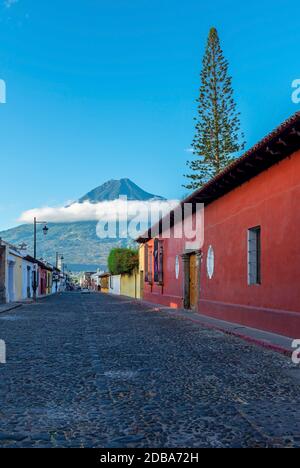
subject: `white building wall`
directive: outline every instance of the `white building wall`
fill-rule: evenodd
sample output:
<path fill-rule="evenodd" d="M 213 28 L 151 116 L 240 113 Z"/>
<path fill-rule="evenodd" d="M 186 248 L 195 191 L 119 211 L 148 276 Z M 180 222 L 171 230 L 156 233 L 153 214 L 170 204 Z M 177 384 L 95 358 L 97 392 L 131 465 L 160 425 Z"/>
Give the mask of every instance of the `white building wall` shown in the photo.
<path fill-rule="evenodd" d="M 14 302 L 16 299 L 16 264 L 14 258 L 8 254 L 7 263 L 6 285 L 6 301 L 7 303 Z"/>
<path fill-rule="evenodd" d="M 33 263 L 28 262 L 27 260 L 23 259 L 22 264 L 22 299 L 32 298 L 33 296 L 33 273 L 34 267 Z"/>
<path fill-rule="evenodd" d="M 121 293 L 121 275 L 114 275 L 116 276 L 111 276 L 109 280 L 109 293 L 117 295 L 120 295 Z"/>
<path fill-rule="evenodd" d="M 59 287 L 60 285 L 58 281 L 53 281 L 52 288 L 52 294 L 54 294 L 59 291 Z"/>

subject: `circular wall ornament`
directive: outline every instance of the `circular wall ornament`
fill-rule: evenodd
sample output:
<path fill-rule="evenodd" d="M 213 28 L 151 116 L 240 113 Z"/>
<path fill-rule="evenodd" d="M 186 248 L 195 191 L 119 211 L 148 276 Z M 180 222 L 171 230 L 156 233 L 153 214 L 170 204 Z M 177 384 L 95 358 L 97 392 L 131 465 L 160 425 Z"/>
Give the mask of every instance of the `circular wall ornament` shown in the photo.
<path fill-rule="evenodd" d="M 213 279 L 212 278 L 214 274 L 214 268 L 215 262 L 214 251 L 212 246 L 209 246 L 208 252 L 207 255 L 207 272 L 209 279 Z"/>
<path fill-rule="evenodd" d="M 179 259 L 179 256 L 176 256 L 175 265 L 175 271 L 176 279 L 180 278 L 179 277 L 180 265 Z"/>

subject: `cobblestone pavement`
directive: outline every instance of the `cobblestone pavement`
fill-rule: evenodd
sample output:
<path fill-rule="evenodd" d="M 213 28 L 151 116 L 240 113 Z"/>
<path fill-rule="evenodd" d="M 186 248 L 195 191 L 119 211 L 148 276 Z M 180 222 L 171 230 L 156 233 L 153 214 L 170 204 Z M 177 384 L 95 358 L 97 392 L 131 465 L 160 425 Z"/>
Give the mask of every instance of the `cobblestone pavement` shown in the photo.
<path fill-rule="evenodd" d="M 299 371 L 288 358 L 252 345 L 217 331 L 206 329 L 190 321 L 130 300 L 95 294 L 68 293 L 0 315 L 0 339 L 5 339 L 7 346 L 7 364 L 0 366 L 0 447 L 239 447 L 300 446 L 300 418 Z"/>

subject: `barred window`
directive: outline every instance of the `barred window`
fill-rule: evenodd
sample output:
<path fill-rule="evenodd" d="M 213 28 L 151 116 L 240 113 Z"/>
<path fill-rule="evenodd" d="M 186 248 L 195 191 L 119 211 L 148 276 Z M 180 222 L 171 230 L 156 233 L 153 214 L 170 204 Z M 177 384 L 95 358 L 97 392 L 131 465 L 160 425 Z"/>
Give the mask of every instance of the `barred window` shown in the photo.
<path fill-rule="evenodd" d="M 154 254 L 153 252 L 154 259 L 154 282 L 156 282 L 156 284 L 159 280 L 159 240 L 157 239 L 155 239 L 154 244 Z"/>
<path fill-rule="evenodd" d="M 153 279 L 153 267 L 152 256 L 153 254 L 152 249 L 149 248 L 148 253 L 148 282 L 151 283 L 152 283 Z"/>
<path fill-rule="evenodd" d="M 251 285 L 261 284 L 261 227 L 257 226 L 248 230 L 248 284 Z"/>
<path fill-rule="evenodd" d="M 163 284 L 163 255 L 164 257 L 163 243 L 161 240 L 159 243 L 159 265 L 158 280 L 160 284 Z"/>
<path fill-rule="evenodd" d="M 153 254 L 154 262 L 154 282 L 161 284 L 163 283 L 163 241 L 159 240 L 160 239 L 155 239 L 154 244 L 154 250 Z"/>

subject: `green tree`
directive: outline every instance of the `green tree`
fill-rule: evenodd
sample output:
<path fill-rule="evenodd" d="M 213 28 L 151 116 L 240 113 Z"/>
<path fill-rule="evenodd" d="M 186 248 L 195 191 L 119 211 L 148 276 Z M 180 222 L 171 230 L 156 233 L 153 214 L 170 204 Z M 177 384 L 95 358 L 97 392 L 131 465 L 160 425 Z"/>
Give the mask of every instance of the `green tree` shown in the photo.
<path fill-rule="evenodd" d="M 139 258 L 137 250 L 122 248 L 116 248 L 111 250 L 108 259 L 108 266 L 109 270 L 112 275 L 127 274 L 132 273 L 134 269 L 138 267 L 139 263 Z"/>
<path fill-rule="evenodd" d="M 245 147 L 244 136 L 240 130 L 240 121 L 233 95 L 232 80 L 228 73 L 228 62 L 224 57 L 216 28 L 211 28 L 209 34 L 202 67 L 201 78 L 200 96 L 197 100 L 198 104 L 198 115 L 196 119 L 196 133 L 192 144 L 194 159 L 186 163 L 192 172 L 185 175 L 189 183 L 183 187 L 190 189 L 196 189 L 200 187 L 217 174 L 235 159 L 237 152 Z"/>

